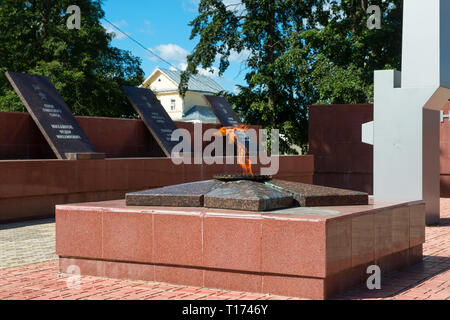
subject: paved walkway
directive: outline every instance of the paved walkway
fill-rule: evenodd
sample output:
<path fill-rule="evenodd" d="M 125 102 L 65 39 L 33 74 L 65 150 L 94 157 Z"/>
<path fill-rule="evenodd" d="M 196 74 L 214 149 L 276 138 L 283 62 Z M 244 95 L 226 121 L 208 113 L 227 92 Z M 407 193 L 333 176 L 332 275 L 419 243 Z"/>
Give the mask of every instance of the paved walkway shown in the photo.
<path fill-rule="evenodd" d="M 70 300 L 77 299 L 107 300 L 124 299 L 162 300 L 179 299 L 193 300 L 198 299 L 242 300 L 295 299 L 286 297 L 183 286 L 151 282 L 118 280 L 86 276 L 79 278 L 59 274 L 55 252 L 55 228 L 53 220 L 39 220 L 30 222 L 0 225 L 0 299 L 66 299 Z M 441 225 L 436 227 L 427 227 L 424 248 L 424 261 L 418 265 L 390 274 L 382 279 L 382 290 L 370 291 L 364 286 L 354 288 L 334 298 L 336 299 L 419 299 L 450 300 L 450 199 L 441 199 Z"/>
<path fill-rule="evenodd" d="M 424 259 L 422 263 L 413 266 L 390 274 L 382 279 L 382 290 L 369 291 L 365 286 L 356 287 L 334 298 L 337 299 L 377 299 L 400 300 L 450 300 L 450 199 L 441 199 L 441 222 L 440 226 L 426 228 L 426 242 L 423 247 Z"/>
<path fill-rule="evenodd" d="M 26 265 L 28 264 L 57 259 L 55 252 L 55 226 L 54 219 L 44 219 L 18 223 L 4 224 L 0 224 L 0 269 L 16 266 Z"/>

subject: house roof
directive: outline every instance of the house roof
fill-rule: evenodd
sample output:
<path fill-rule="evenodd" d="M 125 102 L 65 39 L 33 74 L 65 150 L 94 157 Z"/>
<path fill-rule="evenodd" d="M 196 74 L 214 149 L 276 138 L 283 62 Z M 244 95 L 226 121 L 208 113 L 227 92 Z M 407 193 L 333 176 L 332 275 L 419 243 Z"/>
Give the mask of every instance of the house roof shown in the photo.
<path fill-rule="evenodd" d="M 195 105 L 183 114 L 181 121 L 192 121 L 199 120 L 204 123 L 216 123 L 217 119 L 217 118 L 213 111 L 208 107 Z"/>
<path fill-rule="evenodd" d="M 202 75 L 192 75 L 189 80 L 188 85 L 188 91 L 194 91 L 198 92 L 215 94 L 225 90 L 219 84 L 210 77 Z M 147 86 L 147 82 L 155 75 L 155 73 L 159 71 L 164 74 L 178 86 L 181 80 L 181 72 L 176 70 L 156 68 L 154 72 L 144 81 L 143 86 Z"/>

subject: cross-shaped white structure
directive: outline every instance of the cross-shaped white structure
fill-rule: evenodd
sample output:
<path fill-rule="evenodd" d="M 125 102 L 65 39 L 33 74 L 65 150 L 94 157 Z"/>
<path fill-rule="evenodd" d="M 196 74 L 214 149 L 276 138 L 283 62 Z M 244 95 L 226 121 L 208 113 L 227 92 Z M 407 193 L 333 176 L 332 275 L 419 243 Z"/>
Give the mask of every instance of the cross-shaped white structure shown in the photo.
<path fill-rule="evenodd" d="M 402 59 L 402 72 L 391 70 L 375 71 L 374 114 L 374 121 L 363 125 L 363 141 L 369 143 L 373 141 L 374 147 L 374 201 L 405 201 L 424 200 L 426 204 L 426 223 L 431 224 L 439 222 L 440 172 L 439 157 L 440 153 L 439 140 L 439 111 L 450 98 L 450 0 L 404 0 Z"/>

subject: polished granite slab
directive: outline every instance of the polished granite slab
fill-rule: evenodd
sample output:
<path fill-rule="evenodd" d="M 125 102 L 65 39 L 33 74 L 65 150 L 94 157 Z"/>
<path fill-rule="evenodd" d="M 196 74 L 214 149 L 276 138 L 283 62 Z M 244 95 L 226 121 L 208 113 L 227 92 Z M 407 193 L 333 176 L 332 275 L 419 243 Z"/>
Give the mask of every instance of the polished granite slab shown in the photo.
<path fill-rule="evenodd" d="M 203 181 L 181 184 L 131 193 L 126 194 L 126 202 L 128 206 L 162 206 L 185 207 L 203 207 L 204 201 L 204 195 L 207 193 L 223 184 L 224 183 L 217 180 L 206 180 Z"/>
<path fill-rule="evenodd" d="M 103 154 L 97 154 L 93 145 L 73 115 L 70 109 L 49 78 L 43 76 L 10 72 L 6 72 L 6 77 L 10 82 L 37 126 L 55 154 L 58 159 L 68 159 L 67 154 L 91 154 L 101 158 Z"/>
<path fill-rule="evenodd" d="M 281 180 L 274 179 L 265 183 L 282 189 L 285 191 L 292 193 L 294 198 L 300 207 L 332 206 L 353 205 L 368 205 L 368 194 L 363 192 L 328 187 Z"/>
<path fill-rule="evenodd" d="M 243 180 L 225 182 L 218 180 L 209 180 L 182 184 L 149 190 L 130 193 L 126 194 L 126 205 L 131 206 L 160 206 L 183 207 L 202 207 L 250 211 L 265 211 L 296 207 L 338 206 L 349 205 L 365 205 L 369 203 L 368 194 L 361 192 L 326 187 L 273 179 L 266 182 Z"/>
<path fill-rule="evenodd" d="M 270 186 L 266 184 L 252 181 L 242 180 L 234 182 L 229 182 L 219 186 L 205 195 L 205 201 L 204 206 L 210 208 L 230 209 L 234 210 L 255 211 L 264 211 L 276 209 L 292 207 L 294 204 L 294 200 L 291 194 L 282 190 Z"/>

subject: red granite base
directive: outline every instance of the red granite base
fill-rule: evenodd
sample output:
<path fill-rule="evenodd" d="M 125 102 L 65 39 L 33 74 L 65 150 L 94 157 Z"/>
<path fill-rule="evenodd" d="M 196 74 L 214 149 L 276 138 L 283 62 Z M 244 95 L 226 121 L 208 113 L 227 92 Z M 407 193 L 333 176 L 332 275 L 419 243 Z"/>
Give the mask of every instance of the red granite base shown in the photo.
<path fill-rule="evenodd" d="M 256 273 L 247 273 L 235 271 L 199 268 L 191 268 L 183 266 L 174 266 L 98 260 L 93 260 L 78 258 L 71 258 L 59 257 L 60 272 L 66 273 L 70 266 L 75 265 L 79 267 L 83 275 L 122 279 L 151 281 L 201 287 L 215 288 L 227 290 L 274 294 L 285 296 L 302 297 L 312 299 L 325 299 L 361 283 L 365 282 L 368 276 L 366 272 L 368 264 L 349 269 L 327 278 L 311 278 L 298 276 Z M 418 246 L 383 258 L 383 264 L 392 268 L 388 269 L 381 269 L 387 272 L 398 270 L 422 261 L 422 246 Z"/>
<path fill-rule="evenodd" d="M 96 203 L 56 206 L 56 247 L 60 260 L 60 270 L 65 273 L 69 265 L 78 265 L 82 274 L 114 278 L 163 282 L 213 288 L 266 293 L 315 299 L 325 299 L 354 285 L 365 282 L 368 277 L 367 266 L 374 264 L 379 265 L 383 274 L 417 263 L 422 259 L 422 245 L 425 239 L 424 202 L 333 207 L 297 208 L 274 212 L 246 212 L 201 208 L 145 207 L 126 207 L 124 201 L 109 201 Z"/>

